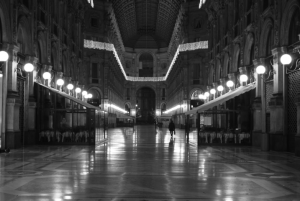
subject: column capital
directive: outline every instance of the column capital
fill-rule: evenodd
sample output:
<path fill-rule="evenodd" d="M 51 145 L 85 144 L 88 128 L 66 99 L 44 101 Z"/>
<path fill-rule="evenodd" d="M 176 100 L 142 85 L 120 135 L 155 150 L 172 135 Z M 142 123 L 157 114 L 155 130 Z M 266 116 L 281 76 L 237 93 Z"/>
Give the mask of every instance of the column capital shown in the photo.
<path fill-rule="evenodd" d="M 275 56 L 279 54 L 283 54 L 287 52 L 287 47 L 283 46 L 284 47 L 279 47 L 272 49 L 272 55 Z"/>
<path fill-rule="evenodd" d="M 56 72 L 56 75 L 57 79 L 62 78 L 63 78 L 63 72 L 58 72 L 60 71 Z"/>
<path fill-rule="evenodd" d="M 225 85 L 226 83 L 226 78 L 220 78 L 220 81 L 221 85 Z"/>
<path fill-rule="evenodd" d="M 52 66 L 48 64 L 42 64 L 42 67 L 44 71 L 46 71 L 51 72 L 52 70 Z"/>
<path fill-rule="evenodd" d="M 247 74 L 248 72 L 247 67 L 239 67 L 239 70 L 240 74 Z"/>
<path fill-rule="evenodd" d="M 254 59 L 253 62 L 254 66 L 263 65 L 265 65 L 265 58 L 257 58 L 259 59 Z"/>

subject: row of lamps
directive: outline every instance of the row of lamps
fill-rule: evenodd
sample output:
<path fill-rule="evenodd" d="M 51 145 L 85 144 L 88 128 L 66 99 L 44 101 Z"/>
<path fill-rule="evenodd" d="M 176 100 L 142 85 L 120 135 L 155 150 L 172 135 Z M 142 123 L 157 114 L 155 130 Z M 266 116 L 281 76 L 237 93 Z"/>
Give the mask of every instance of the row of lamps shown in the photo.
<path fill-rule="evenodd" d="M 84 90 L 82 91 L 78 86 L 75 90 L 75 91 L 77 94 L 82 93 L 82 96 L 87 99 L 89 99 L 93 97 L 93 95 Z M 0 62 L 5 62 L 8 60 L 9 56 L 7 52 L 5 51 L 0 51 Z M 29 63 L 26 63 L 23 68 L 25 72 L 29 73 L 32 72 L 33 72 L 34 68 L 33 64 Z M 50 80 L 51 78 L 51 73 L 49 72 L 44 72 L 43 74 L 43 78 L 46 80 Z M 61 87 L 63 84 L 64 86 L 64 80 L 60 78 L 59 78 L 56 83 L 57 85 Z M 74 89 L 74 85 L 72 84 L 68 84 L 67 87 L 68 90 L 72 90 Z M 1 70 L 0 73 L 0 77 L 4 76 L 3 75 Z"/>
<path fill-rule="evenodd" d="M 292 61 L 292 57 L 288 54 L 283 54 L 280 59 L 280 62 L 284 65 L 289 65 Z M 199 99 L 203 99 L 203 100 L 207 99 L 210 95 L 215 95 L 217 91 L 214 88 L 209 91 L 211 92 L 205 92 L 204 94 L 200 94 L 199 97 Z M 256 73 L 260 75 L 265 74 L 266 72 L 266 68 L 264 65 L 260 65 L 256 67 Z M 242 74 L 241 76 L 240 74 L 240 81 L 243 83 L 248 81 L 248 77 L 246 74 Z M 226 85 L 228 88 L 232 88 L 234 86 L 234 82 L 232 80 L 228 80 L 226 84 Z M 219 85 L 217 88 L 217 89 L 220 93 L 223 92 L 224 88 L 222 85 Z"/>

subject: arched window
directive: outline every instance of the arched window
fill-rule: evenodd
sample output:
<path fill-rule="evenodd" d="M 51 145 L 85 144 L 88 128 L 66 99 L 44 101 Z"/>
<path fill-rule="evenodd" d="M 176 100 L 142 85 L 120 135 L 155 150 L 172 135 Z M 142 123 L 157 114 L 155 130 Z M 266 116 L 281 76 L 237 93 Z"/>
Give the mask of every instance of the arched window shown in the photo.
<path fill-rule="evenodd" d="M 298 34 L 300 34 L 300 10 L 298 9 L 294 14 L 291 21 L 289 33 L 289 44 L 294 44 L 294 43 L 299 41 L 299 37 Z"/>
<path fill-rule="evenodd" d="M 148 53 L 144 53 L 140 56 L 139 61 L 139 77 L 153 77 L 153 71 L 154 63 L 152 55 Z"/>
<path fill-rule="evenodd" d="M 87 90 L 89 91 L 87 92 L 92 94 L 92 98 L 88 99 L 88 103 L 93 105 L 95 106 L 99 106 L 101 103 L 101 97 L 100 93 L 96 90 L 95 89 L 94 89 Z"/>

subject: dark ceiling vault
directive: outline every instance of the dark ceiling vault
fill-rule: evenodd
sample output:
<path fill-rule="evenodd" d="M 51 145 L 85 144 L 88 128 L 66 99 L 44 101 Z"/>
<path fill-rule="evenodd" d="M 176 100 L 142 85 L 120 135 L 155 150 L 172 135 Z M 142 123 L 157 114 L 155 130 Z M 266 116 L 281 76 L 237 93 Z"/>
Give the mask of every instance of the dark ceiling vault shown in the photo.
<path fill-rule="evenodd" d="M 144 48 L 147 48 L 147 36 L 156 42 L 157 48 L 167 47 L 169 43 L 180 7 L 183 0 L 111 0 L 116 16 L 119 28 L 122 36 L 123 42 L 126 47 L 134 47 L 138 39 L 142 37 L 145 42 L 143 44 Z"/>

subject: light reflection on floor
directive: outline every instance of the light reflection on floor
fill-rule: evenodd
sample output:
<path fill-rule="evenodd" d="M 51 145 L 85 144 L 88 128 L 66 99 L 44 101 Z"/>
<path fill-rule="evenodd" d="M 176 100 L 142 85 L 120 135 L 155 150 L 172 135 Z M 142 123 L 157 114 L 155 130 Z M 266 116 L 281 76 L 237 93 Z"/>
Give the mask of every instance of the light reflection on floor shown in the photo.
<path fill-rule="evenodd" d="M 185 136 L 183 130 L 177 129 L 176 134 L 172 139 L 167 129 L 156 129 L 152 126 L 138 126 L 134 128 L 117 128 L 109 130 L 109 139 L 105 144 L 96 147 L 88 146 L 37 146 L 16 150 L 12 150 L 10 154 L 0 154 L 0 201 L 49 200 L 83 200 L 146 201 L 156 200 L 169 201 L 178 200 L 182 201 L 195 200 L 224 200 L 228 201 L 241 200 L 300 200 L 300 187 L 299 176 L 300 158 L 287 153 L 265 152 L 249 147 L 196 147 L 196 132 L 191 132 L 188 142 Z"/>

